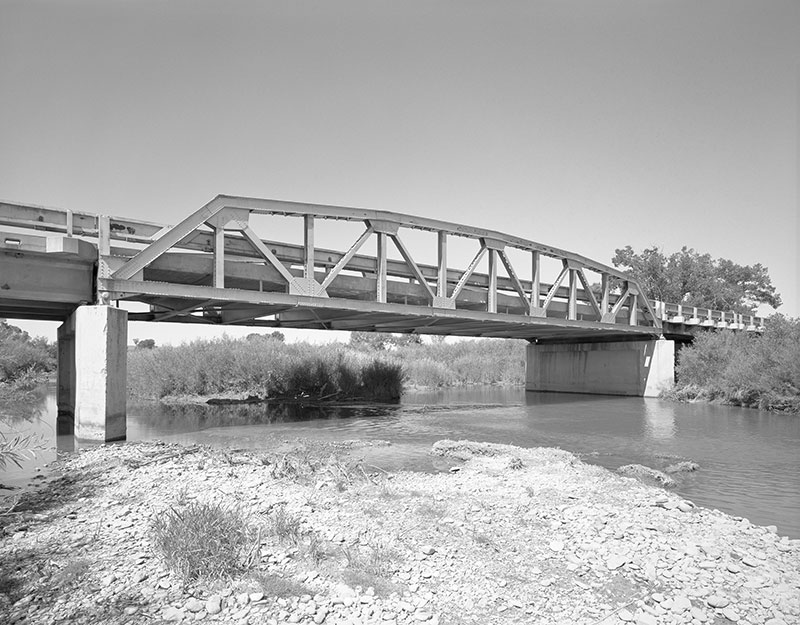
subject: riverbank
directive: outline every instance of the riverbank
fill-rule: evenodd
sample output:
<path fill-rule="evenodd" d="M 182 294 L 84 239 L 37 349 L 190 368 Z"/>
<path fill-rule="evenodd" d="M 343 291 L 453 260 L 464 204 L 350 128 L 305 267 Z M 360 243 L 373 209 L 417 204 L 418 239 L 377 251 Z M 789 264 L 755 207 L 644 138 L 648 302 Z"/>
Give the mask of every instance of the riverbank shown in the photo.
<path fill-rule="evenodd" d="M 327 444 L 277 440 L 267 454 L 149 443 L 102 446 L 63 459 L 0 523 L 0 611 L 9 623 L 127 623 L 192 620 L 229 623 L 541 623 L 550 624 L 735 622 L 789 624 L 800 620 L 800 543 L 720 512 L 696 508 L 672 494 L 581 462 L 565 451 L 482 444 L 437 443 L 433 450 L 453 465 L 452 473 L 385 473 L 357 461 L 367 443 Z M 155 551 L 153 522 L 175 509 L 185 513 L 208 503 L 242 514 L 254 542 L 241 561 L 249 566 L 223 581 L 185 581 L 169 569 Z"/>
<path fill-rule="evenodd" d="M 404 387 L 426 387 L 431 388 L 491 384 L 515 385 L 525 383 L 525 341 L 488 339 L 453 343 L 436 342 L 424 344 L 378 333 L 366 333 L 378 340 L 313 345 L 306 343 L 287 344 L 277 339 L 255 334 L 243 339 L 224 338 L 213 341 L 198 340 L 184 345 L 131 349 L 128 353 L 128 396 L 134 400 L 156 399 L 177 402 L 186 397 L 247 399 L 254 398 L 330 401 L 397 401 Z"/>
<path fill-rule="evenodd" d="M 787 413 L 800 413 L 800 320 L 776 314 L 768 318 L 763 334 L 732 331 L 705 332 L 697 335 L 693 343 L 681 349 L 676 370 L 676 386 L 664 394 L 665 399 L 688 402 L 703 401 Z"/>

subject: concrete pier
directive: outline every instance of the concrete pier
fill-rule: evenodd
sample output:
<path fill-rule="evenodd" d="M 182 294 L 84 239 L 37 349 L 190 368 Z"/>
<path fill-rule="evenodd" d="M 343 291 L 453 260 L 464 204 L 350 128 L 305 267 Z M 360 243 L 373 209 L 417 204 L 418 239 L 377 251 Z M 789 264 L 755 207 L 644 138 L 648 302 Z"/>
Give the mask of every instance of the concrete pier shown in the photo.
<path fill-rule="evenodd" d="M 75 437 L 80 440 L 103 441 L 122 440 L 126 435 L 127 311 L 103 305 L 95 306 L 80 306 L 58 330 L 59 350 L 58 395 L 59 433 L 65 433 L 71 420 Z"/>
<path fill-rule="evenodd" d="M 661 339 L 622 342 L 567 343 L 563 344 L 529 344 L 527 350 L 526 390 L 654 397 L 674 385 L 675 341 Z"/>

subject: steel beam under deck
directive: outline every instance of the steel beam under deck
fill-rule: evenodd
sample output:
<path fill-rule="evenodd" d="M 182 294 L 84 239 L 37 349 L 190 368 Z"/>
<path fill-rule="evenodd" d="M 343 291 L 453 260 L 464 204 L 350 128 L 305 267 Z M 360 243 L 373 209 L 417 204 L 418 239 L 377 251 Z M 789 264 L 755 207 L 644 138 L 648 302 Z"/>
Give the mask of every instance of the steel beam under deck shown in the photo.
<path fill-rule="evenodd" d="M 499 336 L 532 339 L 551 337 L 555 334 L 569 334 L 576 337 L 589 338 L 608 336 L 658 336 L 659 330 L 655 328 L 622 326 L 582 321 L 578 322 L 561 319 L 517 316 L 501 318 L 492 313 L 478 311 L 414 307 L 401 304 L 336 298 L 324 298 L 273 292 L 263 292 L 189 285 L 166 284 L 140 281 L 99 278 L 99 286 L 113 299 L 125 300 L 133 295 L 133 299 L 166 297 L 215 302 L 221 305 L 237 303 L 258 306 L 275 306 L 309 313 L 308 325 L 298 325 L 296 317 L 288 319 L 284 326 L 279 312 L 274 322 L 268 325 L 278 327 L 302 327 L 312 328 L 326 323 L 326 315 L 332 312 L 336 316 L 347 312 L 364 316 L 363 328 L 369 330 L 385 321 L 393 324 L 403 317 L 418 324 L 420 333 L 427 333 L 435 324 L 438 334 L 440 330 L 457 335 L 479 335 L 484 331 Z M 241 320 L 242 325 L 253 325 L 247 320 Z M 360 329 L 355 322 L 350 329 Z"/>

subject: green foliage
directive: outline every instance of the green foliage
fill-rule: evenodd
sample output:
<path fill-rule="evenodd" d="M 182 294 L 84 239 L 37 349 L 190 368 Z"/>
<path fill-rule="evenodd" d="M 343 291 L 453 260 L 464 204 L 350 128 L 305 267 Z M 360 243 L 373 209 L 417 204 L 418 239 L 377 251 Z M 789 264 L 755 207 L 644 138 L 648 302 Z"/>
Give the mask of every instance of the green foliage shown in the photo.
<path fill-rule="evenodd" d="M 781 306 L 781 299 L 770 279 L 767 268 L 759 264 L 744 267 L 726 259 L 714 259 L 708 254 L 701 254 L 693 249 L 684 247 L 679 251 L 667 256 L 657 247 L 645 249 L 637 254 L 630 245 L 616 250 L 612 261 L 615 267 L 621 267 L 637 280 L 649 298 L 687 305 L 741 313 L 754 313 L 760 304 L 767 304 L 775 308 Z"/>
<path fill-rule="evenodd" d="M 376 401 L 394 401 L 399 398 L 403 372 L 399 365 L 383 361 L 381 356 L 358 352 L 341 345 L 314 346 L 303 343 L 288 344 L 276 339 L 223 339 L 215 341 L 198 340 L 181 346 L 163 346 L 154 350 L 131 350 L 128 355 L 128 391 L 133 397 L 150 398 L 189 395 L 209 396 L 222 395 L 255 395 L 261 397 L 320 400 L 340 399 L 368 399 Z"/>
<path fill-rule="evenodd" d="M 0 386 L 4 385 L 13 389 L 25 391 L 31 390 L 43 382 L 48 374 L 56 369 L 57 356 L 56 347 L 40 337 L 32 338 L 25 332 L 4 320 L 0 320 Z"/>
<path fill-rule="evenodd" d="M 765 332 L 760 335 L 741 332 L 707 332 L 698 336 L 692 345 L 681 350 L 676 371 L 677 385 L 667 396 L 676 399 L 686 400 L 697 399 L 717 400 L 729 404 L 766 409 L 800 412 L 800 320 L 778 315 L 767 318 Z"/>
<path fill-rule="evenodd" d="M 407 382 L 420 386 L 441 387 L 480 384 L 506 384 L 515 385 L 524 383 L 526 362 L 526 342 L 521 340 L 497 339 L 478 339 L 450 343 L 436 342 L 396 350 L 392 355 L 404 364 Z"/>
<path fill-rule="evenodd" d="M 421 336 L 416 334 L 396 334 L 376 332 L 351 332 L 349 345 L 357 349 L 382 351 L 405 347 L 411 345 L 418 345 L 422 343 Z"/>
<path fill-rule="evenodd" d="M 411 342 L 388 349 L 364 348 L 363 343 L 357 348 L 343 344 L 313 345 L 305 343 L 286 344 L 278 340 L 248 337 L 240 340 L 225 338 L 215 341 L 200 340 L 180 346 L 162 346 L 156 349 L 133 349 L 128 353 L 128 390 L 131 397 L 156 399 L 173 396 L 251 396 L 294 399 L 396 401 L 401 395 L 404 383 L 429 387 L 440 387 L 476 384 L 523 384 L 525 377 L 525 340 L 482 339 L 450 343 L 439 341 L 423 344 Z"/>
<path fill-rule="evenodd" d="M 0 471 L 5 471 L 12 463 L 21 469 L 23 460 L 35 457 L 35 451 L 43 448 L 43 442 L 40 436 L 36 435 L 19 435 L 9 438 L 0 431 Z"/>
<path fill-rule="evenodd" d="M 260 536 L 248 526 L 238 509 L 214 503 L 201 503 L 193 502 L 182 508 L 170 508 L 156 515 L 151 523 L 153 546 L 169 568 L 187 580 L 200 578 L 213 579 L 231 575 L 250 566 L 260 544 Z"/>
<path fill-rule="evenodd" d="M 156 344 L 154 339 L 134 339 L 134 343 L 137 349 L 151 349 L 155 348 Z"/>

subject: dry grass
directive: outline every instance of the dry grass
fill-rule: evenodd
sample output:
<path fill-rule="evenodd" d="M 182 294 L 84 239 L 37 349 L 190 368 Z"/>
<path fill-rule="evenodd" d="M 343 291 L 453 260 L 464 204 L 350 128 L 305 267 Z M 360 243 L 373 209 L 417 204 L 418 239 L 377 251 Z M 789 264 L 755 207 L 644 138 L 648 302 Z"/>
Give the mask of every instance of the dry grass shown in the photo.
<path fill-rule="evenodd" d="M 247 524 L 241 512 L 235 507 L 228 507 L 215 503 L 201 503 L 193 502 L 183 507 L 172 507 L 156 515 L 151 522 L 153 548 L 169 568 L 186 580 L 201 578 L 215 579 L 232 575 L 251 566 L 260 546 L 260 535 Z"/>

